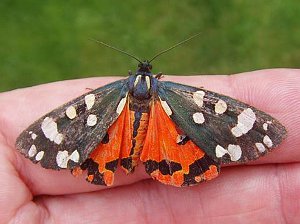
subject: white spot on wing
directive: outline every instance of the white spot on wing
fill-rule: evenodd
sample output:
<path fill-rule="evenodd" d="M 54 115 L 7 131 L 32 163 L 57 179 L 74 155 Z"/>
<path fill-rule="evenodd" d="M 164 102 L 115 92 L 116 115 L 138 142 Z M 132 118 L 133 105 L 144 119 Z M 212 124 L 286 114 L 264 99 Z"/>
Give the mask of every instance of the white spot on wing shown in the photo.
<path fill-rule="evenodd" d="M 59 144 L 61 143 L 63 139 L 63 135 L 59 133 L 58 134 L 57 124 L 52 118 L 46 117 L 43 121 L 41 125 L 42 130 L 46 138 L 47 138 L 51 141 L 53 141 L 57 144 Z"/>
<path fill-rule="evenodd" d="M 268 123 L 264 123 L 263 126 L 263 128 L 266 132 L 268 129 Z"/>
<path fill-rule="evenodd" d="M 228 154 L 230 155 L 231 161 L 237 161 L 241 158 L 242 152 L 241 147 L 238 145 L 229 144 L 228 147 Z"/>
<path fill-rule="evenodd" d="M 85 102 L 87 109 L 88 110 L 92 108 L 95 102 L 95 95 L 93 94 L 89 94 L 85 96 Z"/>
<path fill-rule="evenodd" d="M 36 146 L 34 145 L 32 145 L 29 150 L 28 152 L 28 156 L 31 157 L 35 156 L 37 152 Z"/>
<path fill-rule="evenodd" d="M 237 161 L 241 158 L 242 154 L 242 151 L 240 146 L 238 145 L 229 144 L 227 148 L 228 149 L 226 149 L 219 145 L 217 145 L 215 149 L 216 155 L 219 158 L 223 157 L 225 154 L 229 154 L 231 161 Z"/>
<path fill-rule="evenodd" d="M 203 113 L 199 112 L 197 112 L 193 114 L 193 119 L 195 123 L 200 124 L 204 123 L 205 121 L 205 119 Z"/>
<path fill-rule="evenodd" d="M 265 135 L 263 139 L 263 143 L 268 147 L 271 148 L 273 146 L 273 142 L 272 141 L 268 135 Z"/>
<path fill-rule="evenodd" d="M 227 106 L 226 102 L 220 99 L 215 105 L 215 112 L 218 114 L 222 114 L 227 110 Z"/>
<path fill-rule="evenodd" d="M 69 157 L 69 155 L 68 151 L 64 150 L 65 151 L 58 151 L 56 158 L 56 162 L 59 167 L 62 168 L 67 168 L 68 161 L 71 160 L 75 162 L 78 162 L 79 160 L 79 154 L 77 150 L 73 151 L 71 155 Z"/>
<path fill-rule="evenodd" d="M 37 153 L 35 159 L 36 161 L 40 161 L 43 157 L 44 155 L 44 151 L 41 151 Z"/>
<path fill-rule="evenodd" d="M 232 128 L 231 131 L 234 136 L 238 137 L 242 136 L 243 132 L 242 131 L 239 127 L 236 126 Z"/>
<path fill-rule="evenodd" d="M 78 151 L 76 150 L 74 151 L 73 152 L 70 156 L 70 158 L 69 156 L 70 160 L 75 161 L 73 162 L 78 162 L 79 160 L 79 156 L 80 158 Z"/>
<path fill-rule="evenodd" d="M 66 110 L 66 114 L 69 119 L 74 119 L 77 115 L 77 114 L 76 110 L 74 106 L 69 106 Z"/>
<path fill-rule="evenodd" d="M 67 168 L 68 158 L 68 151 L 64 150 L 65 151 L 58 151 L 56 158 L 56 162 L 59 167 L 63 168 Z"/>
<path fill-rule="evenodd" d="M 193 99 L 196 104 L 200 107 L 204 106 L 203 105 L 203 103 L 205 92 L 200 90 L 193 93 Z"/>
<path fill-rule="evenodd" d="M 223 157 L 227 152 L 228 154 L 228 151 L 221 146 L 219 145 L 217 145 L 215 150 L 216 154 L 216 157 L 219 158 Z"/>
<path fill-rule="evenodd" d="M 265 147 L 262 143 L 255 143 L 255 145 L 259 152 L 263 153 L 264 151 L 265 153 L 266 148 Z"/>
<path fill-rule="evenodd" d="M 96 125 L 97 121 L 97 116 L 93 114 L 90 114 L 87 119 L 87 124 L 88 126 L 92 126 Z"/>
<path fill-rule="evenodd" d="M 54 140 L 54 141 L 56 144 L 60 144 L 61 143 L 63 139 L 63 135 L 62 134 L 58 134 L 58 136 L 57 134 Z"/>
<path fill-rule="evenodd" d="M 31 137 L 34 141 L 37 137 L 38 136 L 34 133 L 31 133 Z"/>
<path fill-rule="evenodd" d="M 169 106 L 166 101 L 161 100 L 161 98 L 159 98 L 162 106 L 164 110 L 168 116 L 172 115 L 172 111 L 170 107 Z"/>
<path fill-rule="evenodd" d="M 125 106 L 127 98 L 127 94 L 125 97 L 121 99 L 117 107 L 116 111 L 118 114 L 122 114 L 121 113 L 123 110 Z"/>
<path fill-rule="evenodd" d="M 237 137 L 239 137 L 246 133 L 252 129 L 254 124 L 256 120 L 256 116 L 252 109 L 250 108 L 246 108 L 242 113 L 238 115 L 238 122 L 236 126 L 231 129 L 232 134 Z"/>

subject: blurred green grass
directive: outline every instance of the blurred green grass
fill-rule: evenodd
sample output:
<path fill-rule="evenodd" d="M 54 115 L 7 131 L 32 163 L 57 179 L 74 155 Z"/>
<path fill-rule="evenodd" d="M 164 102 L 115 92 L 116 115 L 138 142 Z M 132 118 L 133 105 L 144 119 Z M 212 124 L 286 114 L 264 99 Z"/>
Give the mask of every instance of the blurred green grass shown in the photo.
<path fill-rule="evenodd" d="M 94 0 L 86 1 L 68 0 L 64 1 L 52 0 L 39 1 L 35 0 L 1 0 L 0 5 L 0 91 L 2 91 L 54 81 L 60 80 L 103 75 L 127 75 L 127 71 L 136 69 L 136 61 L 104 47 L 100 47 L 88 38 L 94 38 L 105 42 L 134 54 L 143 59 L 149 58 L 159 51 L 197 32 L 202 32 L 201 36 L 163 56 L 153 63 L 155 73 L 161 71 L 166 74 L 227 74 L 266 68 L 283 67 L 299 67 L 300 51 L 300 22 L 299 18 L 300 2 L 289 0 L 285 1 L 277 0 L 270 1 L 264 0 L 255 0 L 251 1 L 233 0 L 221 1 L 217 0 L 157 1 L 144 0 L 140 1 L 129 0 L 125 1 L 98 1 Z"/>

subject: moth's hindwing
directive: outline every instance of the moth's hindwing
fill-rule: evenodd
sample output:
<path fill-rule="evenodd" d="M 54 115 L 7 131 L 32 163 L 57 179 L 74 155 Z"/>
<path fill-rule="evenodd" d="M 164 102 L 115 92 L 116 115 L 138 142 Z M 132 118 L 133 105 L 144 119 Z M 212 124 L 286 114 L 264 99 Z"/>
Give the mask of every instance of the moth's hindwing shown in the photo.
<path fill-rule="evenodd" d="M 212 179 L 218 176 L 219 172 L 219 164 L 208 156 L 186 136 L 182 135 L 174 123 L 163 109 L 163 103 L 162 105 L 157 98 L 152 103 L 150 113 L 149 124 L 144 146 L 140 158 L 144 163 L 146 171 L 149 174 L 155 179 L 165 184 L 169 184 L 175 186 L 187 186 L 196 184 L 203 181 Z"/>
<path fill-rule="evenodd" d="M 60 169 L 64 168 L 71 169 L 83 163 L 94 148 L 99 144 L 106 134 L 108 129 L 117 118 L 125 105 L 128 91 L 127 79 L 115 82 L 94 90 L 75 99 L 61 106 L 49 113 L 45 115 L 31 125 L 24 131 L 20 135 L 17 139 L 16 144 L 17 149 L 28 158 L 35 163 L 39 162 L 45 168 L 56 169 Z"/>
<path fill-rule="evenodd" d="M 171 82 L 159 82 L 158 90 L 160 98 L 165 110 L 176 124 L 193 142 L 213 159 L 222 163 L 243 162 L 256 159 L 260 156 L 265 154 L 280 144 L 280 143 L 286 135 L 286 131 L 283 125 L 269 115 L 253 107 L 232 98 L 203 89 L 179 84 Z"/>

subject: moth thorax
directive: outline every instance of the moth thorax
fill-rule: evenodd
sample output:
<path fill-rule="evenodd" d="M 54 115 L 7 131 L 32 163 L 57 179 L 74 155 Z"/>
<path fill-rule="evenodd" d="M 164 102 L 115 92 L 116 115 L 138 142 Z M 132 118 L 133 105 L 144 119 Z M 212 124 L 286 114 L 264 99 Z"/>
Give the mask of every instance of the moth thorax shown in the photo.
<path fill-rule="evenodd" d="M 136 75 L 133 85 L 133 88 L 131 89 L 131 93 L 133 96 L 134 97 L 138 99 L 149 99 L 151 96 L 150 92 L 151 86 L 151 80 L 149 76 L 147 75 Z"/>

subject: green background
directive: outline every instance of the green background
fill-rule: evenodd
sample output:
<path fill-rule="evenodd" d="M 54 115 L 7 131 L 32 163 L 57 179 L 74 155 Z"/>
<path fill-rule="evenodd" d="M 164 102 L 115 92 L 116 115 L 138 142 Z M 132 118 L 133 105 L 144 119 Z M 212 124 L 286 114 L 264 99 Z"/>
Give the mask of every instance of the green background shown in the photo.
<path fill-rule="evenodd" d="M 115 1 L 106 1 L 46 0 L 42 1 L 34 0 L 0 0 L 0 91 L 12 89 L 60 80 L 94 76 L 122 75 L 126 76 L 129 69 L 135 70 L 137 62 L 130 58 L 94 43 L 88 38 L 95 38 L 127 51 L 143 59 L 149 58 L 159 51 L 198 32 L 203 33 L 199 37 L 159 58 L 153 63 L 154 73 L 160 71 L 166 74 L 227 74 L 266 68 L 283 67 L 299 67 L 300 51 L 300 1 L 288 1 L 276 0 L 272 1 L 254 0 L 250 1 L 234 0 L 223 0 L 207 1 L 201 0 L 171 1 L 135 1 L 131 0 Z"/>

